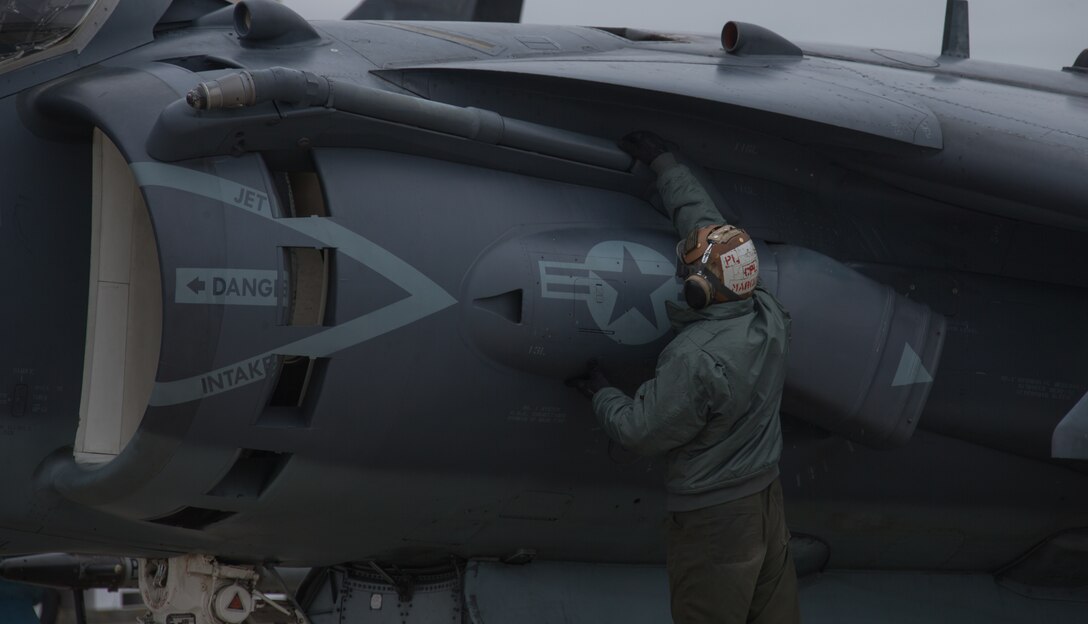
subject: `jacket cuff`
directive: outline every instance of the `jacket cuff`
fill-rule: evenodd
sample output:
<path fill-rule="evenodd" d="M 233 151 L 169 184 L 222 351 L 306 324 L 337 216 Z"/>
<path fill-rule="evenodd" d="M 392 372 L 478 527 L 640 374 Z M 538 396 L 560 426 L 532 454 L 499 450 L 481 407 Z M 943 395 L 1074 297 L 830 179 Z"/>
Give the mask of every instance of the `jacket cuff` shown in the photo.
<path fill-rule="evenodd" d="M 602 389 L 594 394 L 592 401 L 593 410 L 599 421 L 603 419 L 603 414 L 607 412 L 606 403 L 617 397 L 628 398 L 623 392 L 614 387 L 608 387 Z"/>
<path fill-rule="evenodd" d="M 653 162 L 649 166 L 659 175 L 677 164 L 676 157 L 670 152 L 665 152 L 653 160 Z"/>

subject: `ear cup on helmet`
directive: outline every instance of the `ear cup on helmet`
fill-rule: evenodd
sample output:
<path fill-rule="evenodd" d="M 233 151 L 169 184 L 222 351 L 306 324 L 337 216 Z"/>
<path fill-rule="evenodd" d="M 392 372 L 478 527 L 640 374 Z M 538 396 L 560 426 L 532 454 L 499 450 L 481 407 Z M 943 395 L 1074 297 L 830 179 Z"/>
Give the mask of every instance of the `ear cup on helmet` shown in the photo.
<path fill-rule="evenodd" d="M 685 279 L 684 284 L 684 297 L 689 306 L 695 309 L 702 309 L 710 305 L 712 298 L 712 288 L 709 282 L 701 275 L 692 275 Z"/>

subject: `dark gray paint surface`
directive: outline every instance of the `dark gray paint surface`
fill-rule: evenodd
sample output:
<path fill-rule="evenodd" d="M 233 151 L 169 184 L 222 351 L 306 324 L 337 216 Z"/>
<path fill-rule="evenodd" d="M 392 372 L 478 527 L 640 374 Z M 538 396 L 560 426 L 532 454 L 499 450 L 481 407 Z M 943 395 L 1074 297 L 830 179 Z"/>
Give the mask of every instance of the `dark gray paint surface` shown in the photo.
<path fill-rule="evenodd" d="M 586 401 L 560 383 L 593 356 L 628 390 L 647 377 L 669 333 L 662 320 L 674 234 L 650 201 L 650 176 L 642 169 L 620 172 L 332 110 L 301 110 L 286 106 L 194 114 L 179 103 L 187 89 L 240 67 L 288 66 L 611 140 L 635 129 L 651 128 L 676 142 L 740 224 L 764 241 L 817 251 L 944 319 L 943 349 L 918 352 L 935 377 L 918 396 L 918 430 L 900 447 L 880 452 L 808 424 L 803 404 L 787 414 L 782 472 L 791 527 L 828 543 L 833 567 L 991 571 L 1062 531 L 1088 524 L 1084 460 L 1051 460 L 1052 431 L 1088 388 L 1087 277 L 1084 267 L 1085 94 L 1078 76 L 1020 69 L 995 82 L 996 68 L 964 60 L 932 71 L 859 50 L 852 59 L 807 57 L 785 63 L 728 57 L 706 42 L 633 42 L 599 30 L 515 25 L 319 23 L 320 42 L 290 47 L 241 45 L 227 25 L 152 30 L 166 3 L 123 3 L 117 22 L 142 26 L 102 44 L 102 55 L 47 61 L 33 71 L 1 76 L 0 124 L 13 154 L 0 176 L 0 259 L 6 346 L 0 368 L 0 554 L 59 550 L 132 554 L 210 552 L 243 560 L 316 564 L 376 558 L 398 563 L 496 556 L 532 548 L 541 559 L 611 562 L 660 562 L 660 463 L 612 449 L 592 420 Z M 86 317 L 91 125 L 103 128 L 133 165 L 150 209 L 163 268 L 164 334 L 157 379 L 163 389 L 125 453 L 105 467 L 90 471 L 72 463 Z M 203 267 L 287 272 L 282 247 L 319 247 L 330 252 L 330 294 L 323 326 L 287 327 L 284 306 L 202 306 L 174 302 L 176 268 Z M 301 407 L 269 407 L 278 359 L 253 383 L 178 402 L 207 375 L 266 354 L 320 358 Z M 302 169 L 320 175 L 330 217 L 289 224 L 278 174 Z M 235 488 L 251 452 L 262 451 L 276 469 L 258 491 Z M 829 299 L 827 310 L 873 318 L 851 299 Z M 902 344 L 891 344 L 888 377 L 895 379 Z M 266 214 L 255 213 L 245 198 L 265 197 Z M 800 367 L 842 380 L 818 362 Z M 793 306 L 803 328 L 804 303 Z"/>
<path fill-rule="evenodd" d="M 342 621 L 391 622 L 431 622 L 438 621 L 547 623 L 552 622 L 622 622 L 664 624 L 670 622 L 666 574 L 662 566 L 535 562 L 525 565 L 510 565 L 497 562 L 475 561 L 467 563 L 461 583 L 439 576 L 420 583 L 409 601 L 401 601 L 394 586 L 341 569 L 332 572 L 316 590 L 309 610 L 314 624 L 329 624 Z M 944 574 L 886 571 L 836 571 L 801 580 L 799 591 L 801 616 L 805 622 L 889 622 L 906 624 L 915 622 L 956 623 L 965 621 L 1074 623 L 1083 620 L 1083 604 L 1058 600 L 1037 600 L 996 584 L 989 574 Z"/>
<path fill-rule="evenodd" d="M 415 20 L 446 21 L 451 20 L 481 22 L 519 22 L 522 10 L 522 1 L 484 0 L 457 0 L 444 2 L 435 0 L 363 0 L 344 17 L 349 20 Z"/>

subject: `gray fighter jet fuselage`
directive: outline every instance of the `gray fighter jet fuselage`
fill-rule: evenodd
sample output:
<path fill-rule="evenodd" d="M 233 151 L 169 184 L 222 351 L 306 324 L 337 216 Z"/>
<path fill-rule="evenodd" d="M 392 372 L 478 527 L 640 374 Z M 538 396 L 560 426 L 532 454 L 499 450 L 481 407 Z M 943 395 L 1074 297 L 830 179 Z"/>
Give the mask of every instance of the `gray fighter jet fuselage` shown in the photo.
<path fill-rule="evenodd" d="M 630 130 L 652 130 L 672 141 L 730 219 L 759 239 L 766 284 L 795 318 L 781 472 L 791 530 L 819 542 L 835 568 L 994 572 L 1061 535 L 1088 525 L 1082 396 L 1088 391 L 1088 203 L 1088 72 L 1019 69 L 960 58 L 790 43 L 746 24 L 734 25 L 729 52 L 718 38 L 564 26 L 411 22 L 297 22 L 255 1 L 239 27 L 232 7 L 205 12 L 214 3 L 102 0 L 69 38 L 0 65 L 0 116 L 5 148 L 0 216 L 3 347 L 0 367 L 0 555 L 62 551 L 161 557 L 200 552 L 235 561 L 314 565 L 369 560 L 407 564 L 531 553 L 539 559 L 600 562 L 661 562 L 662 460 L 632 456 L 607 441 L 582 397 L 562 384 L 594 357 L 629 393 L 652 375 L 657 354 L 672 336 L 664 305 L 679 301 L 672 225 L 655 204 L 652 175 L 613 146 Z M 240 72 L 265 78 L 252 102 L 224 99 L 199 109 L 187 95 L 238 85 Z"/>

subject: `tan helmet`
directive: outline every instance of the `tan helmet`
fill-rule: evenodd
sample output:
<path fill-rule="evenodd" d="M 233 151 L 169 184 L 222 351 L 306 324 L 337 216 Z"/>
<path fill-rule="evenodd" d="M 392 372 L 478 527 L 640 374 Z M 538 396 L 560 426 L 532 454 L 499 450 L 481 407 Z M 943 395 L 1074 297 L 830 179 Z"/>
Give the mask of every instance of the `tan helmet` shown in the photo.
<path fill-rule="evenodd" d="M 750 297 L 757 286 L 759 266 L 757 253 L 753 243 L 745 230 L 729 225 L 715 224 L 696 229 L 677 245 L 677 275 L 684 280 L 684 296 L 691 308 L 702 309 L 714 303 L 740 300 Z"/>

